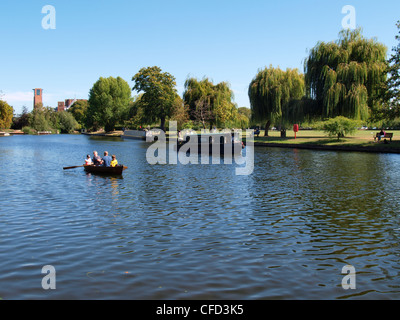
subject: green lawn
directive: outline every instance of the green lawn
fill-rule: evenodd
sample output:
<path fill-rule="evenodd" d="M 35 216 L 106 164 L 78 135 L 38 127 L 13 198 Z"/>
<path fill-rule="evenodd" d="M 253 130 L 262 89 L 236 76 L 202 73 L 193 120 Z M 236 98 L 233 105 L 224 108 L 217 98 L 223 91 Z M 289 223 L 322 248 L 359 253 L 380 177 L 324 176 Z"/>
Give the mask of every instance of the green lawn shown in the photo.
<path fill-rule="evenodd" d="M 400 149 L 400 131 L 396 130 L 387 130 L 387 132 L 392 132 L 393 134 L 392 142 L 385 144 L 382 142 L 374 142 L 374 137 L 380 130 L 358 130 L 354 135 L 345 137 L 339 140 L 335 137 L 330 137 L 322 131 L 314 130 L 302 130 L 298 132 L 296 139 L 293 131 L 291 130 L 286 132 L 286 138 L 280 138 L 280 131 L 269 131 L 269 136 L 264 138 L 264 131 L 261 131 L 259 138 L 255 136 L 254 141 L 258 143 L 266 143 L 271 144 L 275 143 L 280 144 L 311 144 L 316 145 L 339 146 L 357 146 L 379 148 L 389 148 Z"/>
<path fill-rule="evenodd" d="M 302 130 L 297 132 L 296 139 L 293 130 L 287 130 L 286 134 L 286 138 L 280 138 L 280 131 L 269 131 L 269 136 L 264 138 L 264 131 L 261 131 L 259 137 L 254 136 L 254 142 L 257 144 L 267 144 L 270 146 L 274 144 L 302 145 L 327 146 L 332 146 L 339 147 L 343 146 L 347 148 L 358 147 L 366 148 L 378 151 L 381 149 L 386 151 L 389 149 L 393 149 L 393 151 L 400 152 L 400 130 L 387 130 L 387 132 L 393 133 L 392 141 L 387 144 L 383 143 L 383 141 L 379 142 L 374 142 L 374 136 L 381 130 L 358 130 L 354 135 L 345 137 L 338 140 L 337 137 L 331 137 L 322 131 L 316 130 Z M 242 137 L 245 142 L 246 139 L 246 131 L 242 129 Z M 176 138 L 176 135 L 171 135 L 171 138 Z M 167 136 L 169 136 L 169 132 L 167 132 Z"/>

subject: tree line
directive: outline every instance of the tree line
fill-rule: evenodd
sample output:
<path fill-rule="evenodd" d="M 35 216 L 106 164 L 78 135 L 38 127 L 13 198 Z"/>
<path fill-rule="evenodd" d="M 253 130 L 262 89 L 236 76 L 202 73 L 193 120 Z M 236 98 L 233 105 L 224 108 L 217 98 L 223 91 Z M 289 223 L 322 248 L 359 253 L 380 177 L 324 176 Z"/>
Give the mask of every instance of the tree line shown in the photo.
<path fill-rule="evenodd" d="M 296 69 L 281 70 L 272 66 L 259 71 L 249 85 L 249 95 L 252 111 L 253 120 L 265 123 L 265 134 L 267 137 L 271 122 L 284 128 L 289 124 L 320 121 L 337 118 L 338 122 L 343 122 L 343 118 L 354 120 L 354 125 L 360 122 L 369 123 L 379 121 L 390 121 L 400 116 L 399 97 L 400 82 L 399 78 L 400 62 L 399 64 L 400 45 L 394 48 L 390 59 L 386 61 L 387 47 L 373 39 L 367 39 L 361 35 L 363 31 L 359 28 L 355 30 L 341 30 L 338 41 L 328 42 L 319 42 L 311 51 L 304 64 L 304 75 Z M 396 24 L 400 31 L 400 21 Z M 400 40 L 398 34 L 395 39 Z"/>
<path fill-rule="evenodd" d="M 132 77 L 133 87 L 120 77 L 100 77 L 90 89 L 88 101 L 79 100 L 66 112 L 57 113 L 52 109 L 41 106 L 28 113 L 24 110 L 23 114 L 10 122 L 10 108 L 5 101 L 0 101 L 0 126 L 5 128 L 9 125 L 31 128 L 35 130 L 58 129 L 66 133 L 83 127 L 93 132 L 101 129 L 111 131 L 118 127 L 138 129 L 150 126 L 158 126 L 165 131 L 168 121 L 177 121 L 179 129 L 188 128 L 199 129 L 214 128 L 244 128 L 257 125 L 265 127 L 265 135 L 273 124 L 284 129 L 295 123 L 311 123 L 338 117 L 344 117 L 351 120 L 367 122 L 392 120 L 400 117 L 399 96 L 400 44 L 396 46 L 390 59 L 386 60 L 387 48 L 375 39 L 365 39 L 360 28 L 355 30 L 342 30 L 339 34 L 339 39 L 331 42 L 318 42 L 305 60 L 303 74 L 299 70 L 289 68 L 284 71 L 277 67 L 270 66 L 259 70 L 249 84 L 248 93 L 251 108 L 239 108 L 235 102 L 233 93 L 228 82 L 222 82 L 215 84 L 208 78 L 199 79 L 191 77 L 186 80 L 182 97 L 177 93 L 175 77 L 157 66 L 142 68 Z M 400 43 L 400 34 L 395 37 Z M 400 31 L 400 21 L 396 24 Z M 137 92 L 132 97 L 132 91 Z"/>
<path fill-rule="evenodd" d="M 178 128 L 245 127 L 249 126 L 250 114 L 243 108 L 238 108 L 233 101 L 233 92 L 227 82 L 215 84 L 207 78 L 200 80 L 193 78 L 189 78 L 184 82 L 185 89 L 182 97 L 177 93 L 175 77 L 167 72 L 163 72 L 157 65 L 140 69 L 132 78 L 134 84 L 131 89 L 128 83 L 120 77 L 100 78 L 93 86 L 89 93 L 89 99 L 85 108 L 82 101 L 78 108 L 74 104 L 70 110 L 82 125 L 91 130 L 97 130 L 103 128 L 107 131 L 113 130 L 117 125 L 134 129 L 138 129 L 157 124 L 164 131 L 169 120 L 177 121 Z M 131 98 L 131 91 L 135 91 L 138 94 Z"/>
<path fill-rule="evenodd" d="M 58 112 L 49 107 L 36 106 L 32 112 L 28 113 L 25 107 L 20 117 L 15 117 L 11 127 L 18 129 L 22 129 L 28 133 L 39 131 L 59 131 L 69 133 L 82 128 L 92 131 L 104 130 L 108 132 L 118 128 L 127 128 L 138 129 L 153 126 L 158 126 L 164 130 L 169 120 L 177 121 L 178 129 L 187 128 L 238 127 L 243 128 L 248 128 L 251 115 L 250 109 L 244 107 L 238 108 L 233 101 L 233 92 L 227 82 L 215 84 L 207 78 L 199 80 L 195 78 L 188 78 L 185 83 L 185 90 L 181 98 L 177 92 L 175 79 L 169 72 L 164 72 L 157 66 L 141 68 L 132 78 L 134 84 L 131 89 L 127 81 L 119 77 L 100 77 L 89 90 L 89 100 L 78 100 L 65 112 Z M 136 91 L 136 95 L 132 96 L 132 91 Z"/>

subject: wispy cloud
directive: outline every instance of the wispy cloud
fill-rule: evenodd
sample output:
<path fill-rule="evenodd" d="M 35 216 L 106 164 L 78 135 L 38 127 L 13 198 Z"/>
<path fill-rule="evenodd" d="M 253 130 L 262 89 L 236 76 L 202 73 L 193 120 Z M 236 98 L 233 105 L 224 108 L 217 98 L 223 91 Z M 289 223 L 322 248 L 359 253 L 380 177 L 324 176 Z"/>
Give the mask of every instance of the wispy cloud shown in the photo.
<path fill-rule="evenodd" d="M 14 103 L 18 103 L 33 102 L 33 91 L 25 92 L 20 91 L 18 92 L 3 92 L 4 95 L 3 98 L 6 101 L 10 104 Z"/>

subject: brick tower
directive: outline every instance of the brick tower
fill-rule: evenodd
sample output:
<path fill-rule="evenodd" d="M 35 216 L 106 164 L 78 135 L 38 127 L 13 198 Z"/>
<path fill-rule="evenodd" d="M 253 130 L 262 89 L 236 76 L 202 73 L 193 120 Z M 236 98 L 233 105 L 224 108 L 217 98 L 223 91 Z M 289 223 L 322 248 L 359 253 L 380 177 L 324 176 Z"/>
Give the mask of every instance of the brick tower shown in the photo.
<path fill-rule="evenodd" d="M 58 104 L 57 111 L 60 112 L 65 111 L 65 103 L 63 102 L 58 102 Z"/>
<path fill-rule="evenodd" d="M 33 103 L 34 109 L 38 103 L 39 103 L 43 104 L 42 95 L 43 89 L 37 88 L 33 89 L 34 91 L 34 99 Z"/>

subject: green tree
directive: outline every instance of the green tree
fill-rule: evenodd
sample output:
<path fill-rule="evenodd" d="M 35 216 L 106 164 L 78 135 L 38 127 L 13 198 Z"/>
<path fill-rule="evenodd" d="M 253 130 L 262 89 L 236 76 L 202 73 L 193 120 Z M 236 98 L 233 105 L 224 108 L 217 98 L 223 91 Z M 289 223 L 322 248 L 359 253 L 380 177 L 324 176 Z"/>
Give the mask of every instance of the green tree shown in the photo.
<path fill-rule="evenodd" d="M 191 120 L 201 123 L 205 130 L 207 123 L 211 124 L 214 119 L 212 110 L 213 96 L 213 83 L 206 78 L 200 81 L 195 78 L 188 78 L 185 82 L 184 87 L 183 100 L 188 109 Z"/>
<path fill-rule="evenodd" d="M 67 116 L 62 115 L 68 112 L 56 112 L 53 108 L 49 107 L 43 107 L 44 104 L 38 103 L 31 113 L 27 114 L 28 124 L 24 124 L 23 128 L 28 126 L 32 129 L 36 131 L 50 131 L 54 132 L 58 130 L 64 132 L 71 131 L 65 129 L 65 119 Z M 72 115 L 68 114 L 69 118 L 75 121 L 73 125 L 77 125 L 76 121 L 74 120 Z M 30 132 L 29 128 L 25 130 Z"/>
<path fill-rule="evenodd" d="M 388 61 L 389 66 L 388 71 L 389 76 L 386 84 L 387 88 L 386 96 L 384 98 L 384 102 L 387 102 L 386 114 L 383 116 L 386 118 L 393 119 L 400 116 L 400 19 L 396 25 L 399 30 L 399 34 L 394 37 L 399 41 L 397 46 L 392 48 L 393 53 Z"/>
<path fill-rule="evenodd" d="M 125 115 L 128 108 L 131 95 L 130 85 L 120 77 L 115 78 L 111 77 L 106 78 L 100 77 L 98 81 L 94 84 L 89 93 L 89 96 L 87 112 L 85 119 L 85 124 L 88 129 L 92 129 L 102 127 L 108 132 L 114 130 L 116 124 L 122 120 L 123 115 Z"/>
<path fill-rule="evenodd" d="M 327 117 L 343 116 L 354 119 L 367 120 L 371 111 L 381 108 L 379 101 L 383 84 L 386 79 L 386 47 L 374 39 L 367 39 L 362 36 L 361 29 L 354 30 L 341 30 L 339 40 L 327 43 L 323 42 L 318 43 L 310 52 L 309 56 L 305 61 L 305 69 L 306 91 L 307 97 L 317 101 L 319 114 L 322 118 Z"/>
<path fill-rule="evenodd" d="M 317 128 L 326 132 L 331 136 L 337 136 L 338 140 L 346 135 L 351 135 L 355 133 L 357 129 L 361 124 L 361 120 L 356 120 L 350 119 L 342 116 L 338 116 L 334 118 L 331 118 L 316 125 L 316 129 Z"/>
<path fill-rule="evenodd" d="M 225 123 L 225 127 L 228 128 L 238 128 L 245 129 L 249 127 L 250 120 L 246 114 L 248 113 L 242 109 L 245 109 L 250 110 L 247 108 L 237 108 L 235 104 L 231 110 L 229 114 L 228 120 Z"/>
<path fill-rule="evenodd" d="M 243 115 L 247 117 L 250 121 L 251 117 L 251 109 L 246 107 L 239 107 L 238 109 L 238 113 Z"/>
<path fill-rule="evenodd" d="M 144 116 L 144 112 L 139 102 L 141 98 L 142 94 L 131 98 L 133 99 L 129 102 L 129 106 L 127 114 L 126 114 L 124 123 L 125 127 L 132 129 L 138 129 L 144 126 L 146 123 Z"/>
<path fill-rule="evenodd" d="M 30 114 L 29 117 L 29 126 L 35 130 L 38 131 L 50 131 L 53 129 L 49 121 L 50 117 L 49 112 L 42 104 L 37 104 Z"/>
<path fill-rule="evenodd" d="M 72 114 L 76 121 L 83 127 L 85 124 L 85 118 L 87 114 L 88 106 L 89 105 L 87 100 L 79 100 L 75 102 L 74 102 L 72 106 L 68 109 L 68 112 Z"/>
<path fill-rule="evenodd" d="M 8 104 L 6 101 L 0 100 L 0 128 L 3 129 L 9 129 L 12 123 L 13 117 L 13 113 L 14 111 L 12 106 L 8 105 Z"/>
<path fill-rule="evenodd" d="M 188 108 L 185 104 L 181 97 L 177 95 L 173 104 L 172 109 L 172 113 L 170 119 L 170 120 L 178 122 L 177 123 L 178 129 L 181 130 L 186 122 L 189 120 L 189 115 Z"/>
<path fill-rule="evenodd" d="M 66 111 L 57 112 L 57 114 L 59 126 L 60 131 L 61 129 L 61 133 L 72 133 L 79 125 L 79 123 L 77 122 L 72 114 Z"/>
<path fill-rule="evenodd" d="M 290 114 L 290 107 L 295 108 L 294 100 L 301 100 L 304 95 L 305 86 L 304 81 L 304 76 L 296 69 L 289 68 L 285 71 L 271 66 L 259 71 L 255 77 L 250 83 L 248 93 L 250 101 L 252 113 L 252 118 L 256 121 L 265 121 L 265 136 L 268 136 L 268 131 L 272 121 L 281 124 L 288 121 Z"/>
<path fill-rule="evenodd" d="M 233 92 L 227 82 L 222 82 L 215 85 L 207 78 L 200 80 L 193 78 L 188 78 L 185 82 L 185 89 L 183 95 L 183 99 L 187 107 L 188 107 L 191 119 L 200 122 L 204 129 L 208 123 L 211 128 L 214 125 L 221 127 L 226 126 L 234 120 L 236 106 L 232 101 L 234 97 Z"/>
<path fill-rule="evenodd" d="M 11 127 L 11 128 L 16 130 L 21 129 L 26 126 L 29 126 L 29 114 L 28 110 L 26 106 L 23 106 L 22 112 L 20 115 L 13 118 L 13 123 Z"/>
<path fill-rule="evenodd" d="M 139 103 L 143 111 L 145 119 L 147 123 L 152 123 L 158 120 L 161 120 L 160 128 L 165 131 L 165 120 L 172 115 L 174 103 L 177 95 L 175 78 L 167 72 L 162 72 L 161 68 L 155 66 L 151 67 L 143 68 L 131 78 L 135 83 L 132 89 L 139 93 L 143 92 Z"/>
<path fill-rule="evenodd" d="M 219 127 L 229 127 L 228 123 L 236 121 L 237 115 L 237 105 L 233 102 L 234 98 L 233 90 L 232 91 L 228 82 L 221 82 L 214 86 L 214 98 L 213 111 L 215 118 L 215 124 Z"/>
<path fill-rule="evenodd" d="M 49 107 L 45 107 L 44 110 L 44 116 L 48 125 L 49 126 L 51 131 L 55 131 L 60 129 L 60 126 L 58 112 L 53 109 L 55 108 Z"/>

